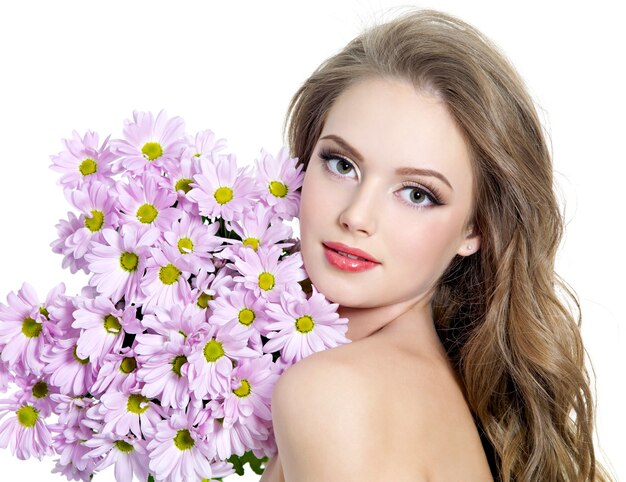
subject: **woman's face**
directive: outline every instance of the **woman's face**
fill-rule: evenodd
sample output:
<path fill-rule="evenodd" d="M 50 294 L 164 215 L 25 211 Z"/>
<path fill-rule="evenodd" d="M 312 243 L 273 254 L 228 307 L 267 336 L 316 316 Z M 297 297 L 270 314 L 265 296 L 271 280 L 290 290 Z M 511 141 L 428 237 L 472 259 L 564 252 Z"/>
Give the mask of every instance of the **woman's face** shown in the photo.
<path fill-rule="evenodd" d="M 470 234 L 467 224 L 471 209 L 473 184 L 469 153 L 460 132 L 443 104 L 435 97 L 419 93 L 408 83 L 377 78 L 360 81 L 342 93 L 331 108 L 306 170 L 301 197 L 300 214 L 301 250 L 306 270 L 313 284 L 331 301 L 343 306 L 367 308 L 417 301 L 427 295 L 456 254 L 464 256 L 474 253 L 479 248 L 480 238 Z M 378 261 L 370 269 L 351 271 L 339 268 L 336 263 L 351 264 L 350 260 L 328 250 L 323 243 L 340 243 L 366 252 Z M 412 169 L 424 171 L 408 172 Z"/>

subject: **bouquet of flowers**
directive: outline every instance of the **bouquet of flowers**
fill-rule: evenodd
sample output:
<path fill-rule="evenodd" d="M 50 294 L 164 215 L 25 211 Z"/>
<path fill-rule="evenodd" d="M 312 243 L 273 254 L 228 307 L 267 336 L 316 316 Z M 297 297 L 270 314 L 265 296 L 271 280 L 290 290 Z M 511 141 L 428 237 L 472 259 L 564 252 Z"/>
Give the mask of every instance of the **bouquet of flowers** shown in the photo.
<path fill-rule="evenodd" d="M 113 464 L 116 481 L 206 481 L 242 472 L 247 461 L 256 473 L 263 472 L 259 465 L 276 452 L 271 420 L 271 392 L 278 377 L 290 365 L 313 353 L 346 343 L 347 320 L 308 282 L 290 222 L 299 212 L 299 191 L 304 175 L 283 146 L 275 158 L 263 149 L 254 166 L 238 167 L 234 154 L 224 152 L 227 143 L 208 130 L 189 136 L 180 117 L 168 118 L 162 110 L 158 115 L 136 111 L 125 123 L 121 140 L 106 138 L 100 145 L 98 133 L 90 132 L 64 140 L 65 150 L 52 157 L 52 169 L 63 173 L 59 181 L 69 202 L 77 210 L 57 225 L 59 238 L 50 245 L 73 274 L 82 269 L 90 279 L 79 295 L 67 296 L 63 282 L 51 290 L 43 302 L 28 283 L 8 294 L 6 304 L 0 303 L 0 392 L 7 394 L 0 401 L 0 447 L 9 447 L 19 459 L 58 455 L 54 471 L 72 480 L 88 481 L 97 472 Z"/>

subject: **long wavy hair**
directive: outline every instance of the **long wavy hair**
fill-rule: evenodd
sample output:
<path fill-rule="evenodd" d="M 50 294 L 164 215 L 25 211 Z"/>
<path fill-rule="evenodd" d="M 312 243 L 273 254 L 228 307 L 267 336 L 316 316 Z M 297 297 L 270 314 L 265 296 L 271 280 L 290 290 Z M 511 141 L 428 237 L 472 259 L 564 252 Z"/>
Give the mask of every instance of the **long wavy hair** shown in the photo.
<path fill-rule="evenodd" d="M 323 62 L 295 93 L 289 104 L 284 126 L 291 155 L 306 169 L 327 114 L 337 97 L 353 83 L 373 76 L 408 81 L 418 90 L 441 98 L 463 134 L 470 149 L 475 186 L 471 220 L 481 236 L 481 249 L 472 256 L 456 256 L 439 280 L 431 302 L 437 332 L 463 382 L 466 400 L 495 450 L 499 476 L 502 481 L 546 481 L 611 480 L 595 457 L 593 441 L 594 408 L 580 331 L 581 313 L 576 293 L 554 272 L 555 257 L 565 226 L 554 191 L 552 160 L 534 104 L 519 74 L 498 47 L 474 27 L 453 16 L 439 11 L 410 9 L 390 21 L 367 28 L 340 51 Z"/>

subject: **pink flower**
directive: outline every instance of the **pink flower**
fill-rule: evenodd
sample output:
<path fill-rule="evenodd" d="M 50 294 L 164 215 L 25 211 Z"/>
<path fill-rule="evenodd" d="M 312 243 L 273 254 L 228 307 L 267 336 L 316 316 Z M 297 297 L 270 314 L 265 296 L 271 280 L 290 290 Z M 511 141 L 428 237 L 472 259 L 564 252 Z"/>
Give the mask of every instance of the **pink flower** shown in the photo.
<path fill-rule="evenodd" d="M 283 222 L 270 207 L 266 206 L 262 203 L 257 203 L 252 209 L 236 216 L 231 224 L 233 230 L 242 240 L 228 239 L 223 240 L 233 245 L 228 247 L 217 256 L 226 259 L 233 260 L 235 255 L 241 256 L 239 253 L 240 249 L 245 248 L 253 249 L 257 252 L 259 245 L 269 249 L 272 245 L 281 248 L 291 247 L 292 243 L 281 243 L 281 241 L 289 238 L 293 235 L 292 228 Z"/>
<path fill-rule="evenodd" d="M 212 260 L 212 253 L 222 245 L 223 239 L 215 235 L 219 228 L 219 223 L 204 224 L 196 217 L 192 217 L 183 211 L 181 215 L 180 221 L 176 220 L 171 226 L 168 231 L 164 233 L 164 239 L 169 245 L 177 249 L 181 255 L 180 259 L 184 264 L 186 271 L 192 272 L 196 273 L 201 270 L 211 272 L 215 270 Z"/>
<path fill-rule="evenodd" d="M 88 264 L 84 259 L 82 254 L 79 254 L 83 248 L 82 242 L 76 243 L 75 234 L 84 228 L 84 215 L 77 218 L 74 213 L 68 211 L 68 220 L 60 220 L 56 227 L 59 238 L 54 241 L 50 244 L 54 253 L 62 254 L 64 257 L 62 263 L 63 268 L 70 268 L 71 273 L 75 273 L 79 270 L 83 270 L 87 275 L 88 271 L 87 268 Z"/>
<path fill-rule="evenodd" d="M 83 359 L 77 356 L 77 333 L 75 337 L 56 339 L 42 358 L 45 363 L 43 370 L 48 376 L 49 383 L 59 388 L 61 393 L 72 396 L 82 396 L 89 392 L 91 386 L 96 377 L 98 366 L 90 362 L 88 358 Z"/>
<path fill-rule="evenodd" d="M 128 184 L 120 182 L 117 185 L 119 207 L 121 212 L 119 221 L 134 225 L 143 232 L 151 227 L 156 227 L 165 232 L 180 216 L 180 211 L 172 207 L 176 201 L 176 194 L 161 187 L 153 174 L 147 172 L 134 179 L 130 179 Z"/>
<path fill-rule="evenodd" d="M 146 481 L 148 477 L 148 459 L 146 449 L 147 442 L 136 437 L 129 435 L 123 437 L 108 433 L 99 433 L 84 442 L 85 446 L 92 449 L 84 457 L 102 457 L 93 470 L 101 470 L 111 465 L 115 465 L 114 474 L 117 482 L 130 482 L 135 475 L 139 481 Z"/>
<path fill-rule="evenodd" d="M 141 288 L 144 296 L 141 300 L 143 313 L 152 313 L 157 306 L 167 310 L 176 304 L 191 302 L 191 289 L 187 280 L 190 274 L 185 268 L 189 267 L 181 259 L 182 255 L 178 249 L 164 243 L 160 248 L 150 248 L 151 255 L 146 264 L 146 273 L 142 281 Z"/>
<path fill-rule="evenodd" d="M 107 391 L 117 391 L 128 392 L 133 390 L 138 385 L 137 376 L 137 360 L 135 356 L 135 351 L 129 347 L 124 347 L 117 353 L 109 353 L 104 357 L 101 369 L 98 371 L 97 378 L 91 388 L 90 394 L 99 395 Z"/>
<path fill-rule="evenodd" d="M 148 169 L 158 174 L 168 165 L 175 162 L 186 144 L 184 138 L 184 120 L 178 116 L 168 119 L 164 110 L 161 110 L 155 119 L 152 113 L 133 111 L 133 121 L 126 120 L 123 131 L 124 139 L 115 139 L 111 141 L 111 150 L 121 158 L 117 164 L 134 175 L 140 175 Z"/>
<path fill-rule="evenodd" d="M 112 302 L 116 303 L 124 296 L 126 304 L 132 304 L 139 293 L 140 281 L 144 272 L 146 259 L 149 254 L 149 249 L 158 239 L 160 234 L 158 229 L 153 228 L 141 234 L 136 227 L 130 224 L 124 224 L 119 233 L 111 229 L 103 230 L 104 244 L 93 242 L 92 251 L 84 256 L 89 263 L 89 269 L 93 274 L 89 281 L 90 285 L 95 287 L 101 295 L 110 298 Z"/>
<path fill-rule="evenodd" d="M 110 299 L 99 295 L 94 299 L 79 299 L 77 303 L 78 309 L 73 312 L 74 318 L 73 327 L 81 330 L 77 343 L 76 356 L 81 359 L 88 359 L 94 364 L 101 361 L 104 356 L 111 352 L 117 352 L 121 349 L 125 333 L 129 331 L 136 332 L 142 330 L 136 317 L 136 309 L 130 306 L 124 310 L 117 309 Z M 127 326 L 131 330 L 124 330 Z"/>
<path fill-rule="evenodd" d="M 55 156 L 50 156 L 53 162 L 50 168 L 63 174 L 59 181 L 64 188 L 69 190 L 79 188 L 84 184 L 96 181 L 111 184 L 111 166 L 116 157 L 110 150 L 108 146 L 108 136 L 98 148 L 99 135 L 88 130 L 82 139 L 77 132 L 73 131 L 73 139 L 63 139 L 66 149 Z"/>
<path fill-rule="evenodd" d="M 224 423 L 225 428 L 230 428 L 236 421 L 246 424 L 246 419 L 253 414 L 267 421 L 271 421 L 271 397 L 274 386 L 279 376 L 278 370 L 274 365 L 271 355 L 267 354 L 253 359 L 245 359 L 233 369 L 231 376 L 231 390 L 224 399 L 224 410 L 225 414 Z"/>
<path fill-rule="evenodd" d="M 247 346 L 248 338 L 246 331 L 243 327 L 235 325 L 221 326 L 209 325 L 205 336 L 193 347 L 193 351 L 188 358 L 189 366 L 188 372 L 190 387 L 197 399 L 202 399 L 208 394 L 211 398 L 222 396 L 224 391 L 229 389 L 231 373 L 233 369 L 232 362 L 244 358 L 256 357 L 260 354 Z"/>
<path fill-rule="evenodd" d="M 43 456 L 54 454 L 50 431 L 42 419 L 38 410 L 29 404 L 21 404 L 14 398 L 4 401 L 0 406 L 0 419 L 10 414 L 0 426 L 0 448 L 10 447 L 12 453 L 21 460 L 25 460 L 33 456 L 41 460 Z"/>
<path fill-rule="evenodd" d="M 236 213 L 252 206 L 254 201 L 258 196 L 258 189 L 255 185 L 254 180 L 243 170 L 238 172 L 235 156 L 231 154 L 223 155 L 212 153 L 209 159 L 201 159 L 201 173 L 195 176 L 191 191 L 187 194 L 187 198 L 199 204 L 199 213 L 210 218 L 221 217 L 226 221 L 231 221 Z"/>
<path fill-rule="evenodd" d="M 52 412 L 55 405 L 51 398 L 51 394 L 57 391 L 52 385 L 49 385 L 44 377 L 32 375 L 25 375 L 21 373 L 16 373 L 15 382 L 20 389 L 15 395 L 16 399 L 23 404 L 30 404 L 44 417 L 48 417 Z"/>
<path fill-rule="evenodd" d="M 249 249 L 240 250 L 240 256 L 235 257 L 235 264 L 242 276 L 235 276 L 234 281 L 243 283 L 247 289 L 254 291 L 255 295 L 271 301 L 277 301 L 281 291 L 285 290 L 287 286 L 306 279 L 306 274 L 302 266 L 302 261 L 300 253 L 295 253 L 279 261 L 282 252 L 280 248 L 273 246 L 268 249 L 261 246 L 257 251 Z"/>
<path fill-rule="evenodd" d="M 41 357 L 46 345 L 52 343 L 53 337 L 59 335 L 59 331 L 53 322 L 48 320 L 48 314 L 43 304 L 40 303 L 34 290 L 28 283 L 24 283 L 17 294 L 11 292 L 7 297 L 8 306 L 0 303 L 0 341 L 1 359 L 13 365 L 19 362 L 24 366 L 28 373 L 40 374 L 44 366 Z M 60 294 L 66 288 L 61 283 L 52 292 Z"/>
<path fill-rule="evenodd" d="M 116 210 L 116 195 L 109 185 L 98 182 L 93 182 L 81 190 L 67 192 L 67 196 L 75 207 L 83 213 L 79 219 L 82 225 L 80 229 L 74 229 L 72 233 L 65 238 L 65 249 L 71 252 L 76 260 L 82 259 L 89 248 L 92 240 L 102 241 L 101 231 L 106 228 L 117 228 L 118 218 Z"/>
<path fill-rule="evenodd" d="M 162 406 L 183 409 L 187 406 L 189 399 L 188 361 L 187 357 L 190 353 L 191 347 L 186 343 L 188 330 L 173 330 L 166 326 L 160 324 L 155 317 L 148 315 L 143 320 L 155 329 L 156 333 L 146 333 L 137 335 L 135 348 L 141 366 L 137 375 L 140 380 L 144 382 L 142 394 L 149 398 L 158 398 Z M 160 316 L 170 318 L 163 312 L 159 311 Z M 198 313 L 190 312 L 197 317 Z"/>
<path fill-rule="evenodd" d="M 275 330 L 266 335 L 269 340 L 264 346 L 263 350 L 267 353 L 272 353 L 280 350 L 283 359 L 293 364 L 313 353 L 351 342 L 346 337 L 348 318 L 340 318 L 336 310 L 338 304 L 331 304 L 313 285 L 313 294 L 308 299 L 302 294 L 295 294 L 288 291 L 280 292 L 280 304 L 267 304 L 267 316 L 276 320 L 266 326 L 268 330 Z"/>
<path fill-rule="evenodd" d="M 271 207 L 276 214 L 288 221 L 292 220 L 294 216 L 298 215 L 300 196 L 298 189 L 302 186 L 304 178 L 303 165 L 297 166 L 297 158 L 289 158 L 289 153 L 287 147 L 282 147 L 276 158 L 263 149 L 261 151 L 261 159 L 255 161 L 259 177 L 258 182 L 263 190 L 262 199 Z"/>
<path fill-rule="evenodd" d="M 57 470 L 63 473 L 74 473 L 80 481 L 81 475 L 88 471 L 88 475 L 92 473 L 98 460 L 94 458 L 83 457 L 91 450 L 82 443 L 90 439 L 93 433 L 91 429 L 85 427 L 79 423 L 72 425 L 61 423 L 57 423 L 50 426 L 53 437 L 55 451 L 61 456 L 58 461 Z"/>
<path fill-rule="evenodd" d="M 148 444 L 150 455 L 149 469 L 154 473 L 155 481 L 194 481 L 202 479 L 208 479 L 213 476 L 210 461 L 215 455 L 210 449 L 210 445 L 202 438 L 194 424 L 199 408 L 190 406 L 187 415 L 181 411 L 172 412 L 171 417 L 158 423 L 154 437 Z"/>
<path fill-rule="evenodd" d="M 157 405 L 138 392 L 129 393 L 123 392 L 108 392 L 101 395 L 100 404 L 93 407 L 88 411 L 88 417 L 93 420 L 100 420 L 104 421 L 102 432 L 111 432 L 120 436 L 125 436 L 131 431 L 136 437 L 151 437 L 154 433 L 154 428 L 165 412 Z"/>

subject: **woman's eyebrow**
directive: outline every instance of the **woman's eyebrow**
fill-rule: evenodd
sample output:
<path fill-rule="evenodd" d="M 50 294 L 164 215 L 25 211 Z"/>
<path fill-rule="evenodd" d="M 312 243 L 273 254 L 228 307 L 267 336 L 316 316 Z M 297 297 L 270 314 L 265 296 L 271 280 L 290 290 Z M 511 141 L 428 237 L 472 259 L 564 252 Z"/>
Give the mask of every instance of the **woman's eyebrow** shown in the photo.
<path fill-rule="evenodd" d="M 444 175 L 437 171 L 428 169 L 409 167 L 401 167 L 396 170 L 396 174 L 401 176 L 412 175 L 419 175 L 435 177 L 439 179 L 443 182 L 453 191 L 453 189 L 450 183 Z M 327 139 L 333 140 L 338 144 L 353 157 L 356 158 L 359 162 L 364 163 L 364 158 L 359 151 L 338 135 L 330 134 L 320 137 L 320 140 Z"/>

